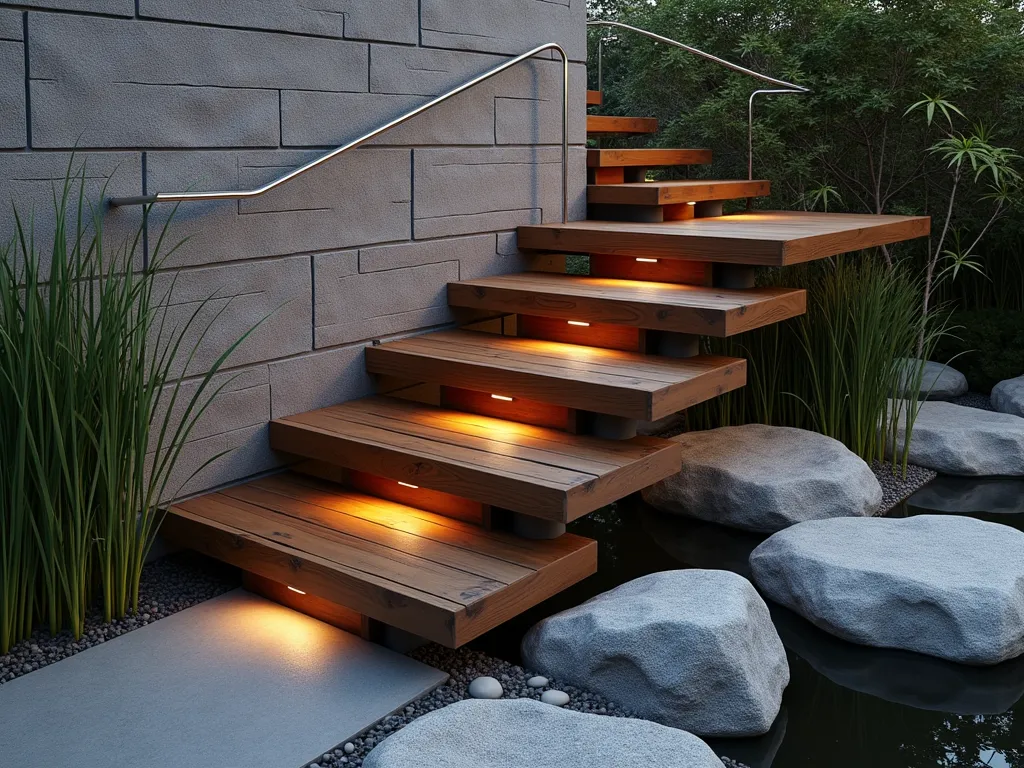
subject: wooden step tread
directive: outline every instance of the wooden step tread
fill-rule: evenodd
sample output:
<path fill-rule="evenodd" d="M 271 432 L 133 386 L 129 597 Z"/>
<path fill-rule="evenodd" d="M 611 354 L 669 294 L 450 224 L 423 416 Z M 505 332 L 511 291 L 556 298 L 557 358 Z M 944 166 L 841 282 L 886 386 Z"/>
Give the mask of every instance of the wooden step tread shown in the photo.
<path fill-rule="evenodd" d="M 366 364 L 368 372 L 515 397 L 520 397 L 588 411 L 650 421 L 662 418 L 746 384 L 746 360 L 704 355 L 686 359 L 663 358 L 608 349 L 466 331 L 442 331 L 366 348 Z"/>
<path fill-rule="evenodd" d="M 603 253 L 770 266 L 784 266 L 925 236 L 930 230 L 930 217 L 859 214 L 832 214 L 794 211 L 760 211 L 733 215 L 666 222 L 579 221 L 560 224 L 519 226 L 518 231 L 519 248 L 584 253 Z"/>
<path fill-rule="evenodd" d="M 384 397 L 371 397 L 276 420 L 271 425 L 271 445 L 276 449 L 419 487 L 432 489 L 565 524 L 678 472 L 682 455 L 677 443 L 643 436 L 624 441 L 611 441 Z"/>
<path fill-rule="evenodd" d="M 726 337 L 804 314 L 806 310 L 806 291 L 784 288 L 763 288 L 732 290 L 692 285 L 535 272 L 488 277 L 448 284 L 448 301 L 450 305 L 478 309 L 637 327 L 648 329 L 720 337 Z"/>
<path fill-rule="evenodd" d="M 586 95 L 586 100 L 587 106 L 600 106 L 603 102 L 603 95 L 601 91 L 593 90 L 587 90 Z"/>
<path fill-rule="evenodd" d="M 708 164 L 712 163 L 712 152 L 708 149 L 587 149 L 587 163 L 589 167 L 635 167 L 648 168 Z"/>
<path fill-rule="evenodd" d="M 364 615 L 453 648 L 465 643 L 596 571 L 596 542 L 569 534 L 550 541 L 527 540 L 345 489 L 335 485 L 289 473 L 266 478 L 172 505 L 161 532 L 170 540 L 269 579 L 347 607 Z"/>
<path fill-rule="evenodd" d="M 587 115 L 587 135 L 597 135 L 648 134 L 658 132 L 658 121 L 654 118 L 627 117 L 596 115 Z"/>
<path fill-rule="evenodd" d="M 766 181 L 699 180 L 679 180 L 650 182 L 588 185 L 588 202 L 604 204 L 647 205 L 654 206 L 766 196 L 770 194 L 771 183 Z"/>

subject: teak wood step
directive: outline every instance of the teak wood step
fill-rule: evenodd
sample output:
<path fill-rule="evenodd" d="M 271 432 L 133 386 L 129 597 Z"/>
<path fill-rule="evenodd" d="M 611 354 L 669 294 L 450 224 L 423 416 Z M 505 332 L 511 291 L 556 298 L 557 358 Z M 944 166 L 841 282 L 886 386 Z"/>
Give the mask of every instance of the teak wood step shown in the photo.
<path fill-rule="evenodd" d="M 600 106 L 603 101 L 603 96 L 601 91 L 593 90 L 587 90 L 586 95 L 586 102 L 587 106 Z"/>
<path fill-rule="evenodd" d="M 446 331 L 426 334 L 366 348 L 366 365 L 369 372 L 507 396 L 526 398 L 583 410 L 649 421 L 659 419 L 746 384 L 746 360 L 704 355 L 685 359 L 661 358 L 630 352 L 468 331 Z"/>
<path fill-rule="evenodd" d="M 627 117 L 594 115 L 587 115 L 587 135 L 613 135 L 648 134 L 658 132 L 658 121 L 654 118 Z"/>
<path fill-rule="evenodd" d="M 610 441 L 384 397 L 372 397 L 276 420 L 271 425 L 271 445 L 276 449 L 390 479 L 411 486 L 427 488 L 562 523 L 569 522 L 678 472 L 682 450 L 672 441 L 641 437 L 623 441 Z"/>
<path fill-rule="evenodd" d="M 764 288 L 729 290 L 701 286 L 535 272 L 488 277 L 448 284 L 448 303 L 453 306 L 598 323 L 630 326 L 648 329 L 720 337 L 727 337 L 806 313 L 806 291 L 786 288 Z"/>
<path fill-rule="evenodd" d="M 764 181 L 679 180 L 650 182 L 588 185 L 588 202 L 596 204 L 612 204 L 658 206 L 765 196 L 770 195 L 770 182 Z"/>
<path fill-rule="evenodd" d="M 587 149 L 587 167 L 596 168 L 619 167 L 632 167 L 647 168 L 707 164 L 712 163 L 712 152 L 708 149 Z"/>
<path fill-rule="evenodd" d="M 519 248 L 584 253 L 601 253 L 658 258 L 680 258 L 690 260 L 772 266 L 784 266 L 925 236 L 930 230 L 930 217 L 858 214 L 834 214 L 788 211 L 766 211 L 668 222 L 577 221 L 564 224 L 532 225 L 518 227 Z"/>
<path fill-rule="evenodd" d="M 596 542 L 569 534 L 547 541 L 526 540 L 310 479 L 284 473 L 172 505 L 161 532 L 172 541 L 245 570 L 346 607 L 361 614 L 452 648 L 458 647 L 538 603 L 596 572 Z"/>

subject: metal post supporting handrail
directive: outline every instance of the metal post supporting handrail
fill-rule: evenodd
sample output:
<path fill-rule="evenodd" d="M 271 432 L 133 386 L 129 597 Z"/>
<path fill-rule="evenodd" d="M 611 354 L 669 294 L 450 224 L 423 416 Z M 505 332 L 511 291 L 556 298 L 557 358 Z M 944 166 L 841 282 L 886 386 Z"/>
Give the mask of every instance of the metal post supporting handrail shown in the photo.
<path fill-rule="evenodd" d="M 775 89 L 759 89 L 751 94 L 748 109 L 748 179 L 753 180 L 753 108 L 755 97 L 759 95 L 784 94 L 805 94 L 811 92 L 809 88 L 775 78 L 731 62 L 686 44 L 628 24 L 607 20 L 588 20 L 587 27 L 603 26 L 623 29 L 645 36 L 658 42 L 679 48 L 731 70 L 750 76 L 780 87 Z M 599 90 L 603 90 L 603 49 L 605 42 L 613 39 L 603 37 L 599 40 L 598 57 L 598 74 Z"/>
<path fill-rule="evenodd" d="M 260 187 L 253 189 L 209 192 L 155 193 L 138 196 L 109 198 L 110 206 L 143 205 L 165 202 L 183 202 L 225 200 L 240 200 L 258 197 L 363 144 L 450 99 L 528 59 L 550 50 L 558 53 L 562 61 L 562 221 L 568 222 L 568 185 L 569 61 L 566 51 L 558 43 L 547 43 L 505 62 L 428 102 L 407 112 L 384 125 L 317 158 Z"/>

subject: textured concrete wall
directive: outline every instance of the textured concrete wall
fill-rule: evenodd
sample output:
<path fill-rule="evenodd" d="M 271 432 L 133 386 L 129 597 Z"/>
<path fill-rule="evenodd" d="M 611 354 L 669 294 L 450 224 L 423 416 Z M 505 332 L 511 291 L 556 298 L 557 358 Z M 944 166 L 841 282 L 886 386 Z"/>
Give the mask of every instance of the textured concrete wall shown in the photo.
<path fill-rule="evenodd" d="M 571 207 L 575 219 L 583 212 L 584 180 L 585 0 L 274 0 L 23 0 L 0 3 L 0 237 L 13 235 L 12 201 L 34 216 L 42 244 L 52 224 L 50 194 L 70 163 L 86 168 L 86 192 L 97 202 L 104 186 L 113 195 L 257 186 L 540 43 L 560 42 L 571 56 Z M 160 289 L 172 290 L 170 317 L 185 319 L 206 299 L 203 319 L 219 316 L 195 360 L 176 369 L 190 388 L 224 349 L 256 322 L 264 321 L 230 358 L 226 389 L 199 425 L 177 472 L 183 479 L 210 457 L 229 451 L 181 490 L 191 493 L 271 469 L 283 460 L 267 447 L 267 420 L 366 394 L 373 386 L 362 366 L 366 343 L 451 323 L 444 287 L 453 280 L 519 269 L 513 229 L 519 224 L 557 220 L 560 215 L 560 63 L 541 57 L 483 84 L 359 150 L 257 200 L 184 205 L 170 224 L 169 242 L 185 242 L 170 256 L 155 253 L 155 243 L 170 211 L 161 207 L 151 216 L 146 247 L 135 264 L 160 263 Z M 139 208 L 110 210 L 104 218 L 108 241 L 123 239 L 142 223 Z"/>

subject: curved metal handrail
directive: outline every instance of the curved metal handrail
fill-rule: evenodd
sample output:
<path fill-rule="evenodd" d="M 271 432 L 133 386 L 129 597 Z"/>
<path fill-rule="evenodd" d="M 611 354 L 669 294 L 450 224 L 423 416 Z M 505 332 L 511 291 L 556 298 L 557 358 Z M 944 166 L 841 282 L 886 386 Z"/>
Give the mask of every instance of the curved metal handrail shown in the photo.
<path fill-rule="evenodd" d="M 549 50 L 555 51 L 561 56 L 562 64 L 562 221 L 568 222 L 568 157 L 569 59 L 563 47 L 556 43 L 547 43 L 507 61 L 376 129 L 315 159 L 256 189 L 208 192 L 156 193 L 138 196 L 109 198 L 110 206 L 141 205 L 164 202 L 184 202 L 222 200 L 242 200 L 260 196 L 353 149 L 402 124 L 444 102 L 532 57 Z"/>
<path fill-rule="evenodd" d="M 587 27 L 603 26 L 617 28 L 637 33 L 661 43 L 676 47 L 729 69 L 779 87 L 774 89 L 758 89 L 751 94 L 748 107 L 748 178 L 753 180 L 753 110 L 755 98 L 759 95 L 794 94 L 804 94 L 812 92 L 809 88 L 763 74 L 680 42 L 634 26 L 610 20 L 587 20 Z M 601 38 L 599 42 L 598 57 L 598 78 L 599 90 L 603 90 L 603 47 L 608 38 Z"/>

